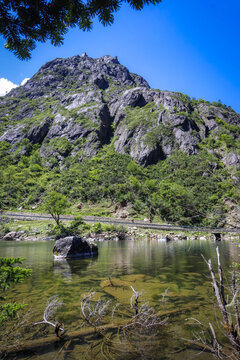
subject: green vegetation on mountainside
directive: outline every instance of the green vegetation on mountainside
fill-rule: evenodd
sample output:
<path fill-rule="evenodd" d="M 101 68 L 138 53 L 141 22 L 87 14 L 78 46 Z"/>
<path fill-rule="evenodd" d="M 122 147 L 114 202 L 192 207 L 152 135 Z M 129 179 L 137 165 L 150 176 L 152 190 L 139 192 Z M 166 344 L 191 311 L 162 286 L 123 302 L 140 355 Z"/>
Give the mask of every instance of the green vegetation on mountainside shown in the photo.
<path fill-rule="evenodd" d="M 105 146 L 95 157 L 79 162 L 77 158 L 67 157 L 64 169 L 60 169 L 57 163 L 51 170 L 42 164 L 38 145 L 29 145 L 29 156 L 16 157 L 16 153 L 9 153 L 9 143 L 2 141 L 0 152 L 0 191 L 2 209 L 15 208 L 21 206 L 26 210 L 36 204 L 40 210 L 43 198 L 52 189 L 66 196 L 71 202 L 76 204 L 80 201 L 94 204 L 107 199 L 114 204 L 131 205 L 132 211 L 132 216 L 140 214 L 148 214 L 150 209 L 165 221 L 186 224 L 216 225 L 220 223 L 226 213 L 225 202 L 228 198 L 237 201 L 239 197 L 238 190 L 231 180 L 230 175 L 218 157 L 212 155 L 203 148 L 198 155 L 186 155 L 180 151 L 176 151 L 164 161 L 146 168 L 141 167 L 127 155 L 116 153 L 111 146 Z"/>

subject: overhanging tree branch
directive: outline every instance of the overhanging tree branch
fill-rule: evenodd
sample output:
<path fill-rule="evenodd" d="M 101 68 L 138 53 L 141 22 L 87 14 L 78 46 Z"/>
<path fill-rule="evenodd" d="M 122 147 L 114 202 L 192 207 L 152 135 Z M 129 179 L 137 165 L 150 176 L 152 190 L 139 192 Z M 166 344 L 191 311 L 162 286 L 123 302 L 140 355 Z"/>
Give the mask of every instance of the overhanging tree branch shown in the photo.
<path fill-rule="evenodd" d="M 128 2 L 133 9 L 140 10 L 146 5 L 151 4 L 158 4 L 162 0 L 112 0 L 106 1 L 88 0 L 87 2 L 79 0 L 40 0 L 36 1 L 28 0 L 6 0 L 0 2 L 0 34 L 5 38 L 6 42 L 5 47 L 11 51 L 21 59 L 29 59 L 31 56 L 31 52 L 35 47 L 37 41 L 42 42 L 49 40 L 54 46 L 61 45 L 68 28 L 77 26 L 82 30 L 91 30 L 93 18 L 97 18 L 99 22 L 105 26 L 110 25 L 114 22 L 114 13 L 119 10 L 123 2 Z"/>

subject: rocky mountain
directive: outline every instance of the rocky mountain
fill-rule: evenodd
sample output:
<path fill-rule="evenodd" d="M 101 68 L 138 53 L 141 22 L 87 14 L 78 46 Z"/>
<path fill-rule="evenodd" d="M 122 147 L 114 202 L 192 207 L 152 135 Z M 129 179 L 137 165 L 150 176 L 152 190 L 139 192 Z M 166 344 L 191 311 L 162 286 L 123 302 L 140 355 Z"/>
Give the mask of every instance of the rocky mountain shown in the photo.
<path fill-rule="evenodd" d="M 91 206 L 95 204 L 103 209 L 96 215 L 110 215 L 114 209 L 126 207 L 131 216 L 158 216 L 158 220 L 186 224 L 221 225 L 239 225 L 240 173 L 240 115 L 221 103 L 192 99 L 181 93 L 151 89 L 147 82 L 140 76 L 129 72 L 127 68 L 120 64 L 116 57 L 106 56 L 96 59 L 91 58 L 84 54 L 66 59 L 56 59 L 46 64 L 24 85 L 14 89 L 4 97 L 0 97 L 0 208 L 6 209 L 20 207 L 25 209 L 32 208 L 44 209 L 44 196 L 53 190 L 66 195 L 75 209 L 80 202 Z"/>
<path fill-rule="evenodd" d="M 140 76 L 129 72 L 127 68 L 120 64 L 116 57 L 106 56 L 96 59 L 89 57 L 85 53 L 66 59 L 56 59 L 46 64 L 24 85 L 12 90 L 8 95 L 0 98 L 0 140 L 11 144 L 11 152 L 18 151 L 22 155 L 28 155 L 28 141 L 32 144 L 40 144 L 40 154 L 46 165 L 52 167 L 57 162 L 61 165 L 67 157 L 75 157 L 81 161 L 85 158 L 94 156 L 106 144 L 113 144 L 116 152 L 129 155 L 141 165 L 146 166 L 165 159 L 178 149 L 187 154 L 197 154 L 202 145 L 211 144 L 209 151 L 218 151 L 221 155 L 224 163 L 229 166 L 239 166 L 240 157 L 235 148 L 235 143 L 239 144 L 240 128 L 240 115 L 220 103 L 212 103 L 202 100 L 192 100 L 187 96 L 180 93 L 151 89 L 146 81 Z M 220 140 L 229 150 L 224 152 L 218 144 Z"/>

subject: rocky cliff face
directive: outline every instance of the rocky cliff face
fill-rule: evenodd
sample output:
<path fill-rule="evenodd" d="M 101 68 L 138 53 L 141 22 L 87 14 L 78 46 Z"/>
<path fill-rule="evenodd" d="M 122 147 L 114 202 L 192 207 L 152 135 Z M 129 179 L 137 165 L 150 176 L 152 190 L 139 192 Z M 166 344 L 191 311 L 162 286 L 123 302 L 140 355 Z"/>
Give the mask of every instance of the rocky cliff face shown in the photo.
<path fill-rule="evenodd" d="M 21 148 L 21 155 L 27 154 L 28 143 L 41 145 L 40 154 L 46 165 L 52 167 L 57 162 L 61 164 L 66 157 L 76 157 L 80 162 L 83 158 L 94 156 L 103 145 L 112 143 L 116 152 L 128 154 L 141 165 L 146 166 L 167 158 L 174 150 L 179 149 L 188 154 L 197 154 L 201 146 L 207 146 L 210 151 L 217 151 L 222 157 L 224 163 L 228 166 L 238 166 L 240 162 L 240 157 L 236 148 L 240 143 L 240 115 L 220 103 L 211 103 L 201 100 L 191 100 L 188 96 L 178 93 L 151 89 L 146 81 L 140 76 L 130 73 L 128 69 L 120 64 L 116 57 L 105 56 L 98 59 L 89 58 L 85 53 L 80 56 L 76 56 L 66 59 L 56 59 L 46 64 L 24 85 L 12 90 L 8 95 L 0 98 L 0 141 L 5 141 L 11 144 L 11 152 Z M 223 151 L 224 145 L 229 151 Z"/>

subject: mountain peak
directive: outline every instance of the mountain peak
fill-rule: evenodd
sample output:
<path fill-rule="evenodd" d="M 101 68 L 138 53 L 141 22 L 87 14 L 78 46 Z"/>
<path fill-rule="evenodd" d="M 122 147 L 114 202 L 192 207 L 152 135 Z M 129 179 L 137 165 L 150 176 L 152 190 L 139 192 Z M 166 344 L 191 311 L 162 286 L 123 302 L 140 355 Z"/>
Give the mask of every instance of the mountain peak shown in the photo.
<path fill-rule="evenodd" d="M 132 73 L 124 66 L 120 64 L 117 58 L 109 55 L 94 59 L 90 57 L 85 53 L 67 58 L 57 58 L 43 65 L 37 73 L 24 85 L 13 90 L 0 100 L 0 108 L 5 120 L 1 123 L 2 135 L 0 139 L 13 144 L 13 151 L 26 137 L 30 142 L 41 144 L 40 154 L 45 159 L 54 156 L 61 164 L 67 156 L 77 156 L 80 162 L 84 157 L 94 156 L 104 144 L 113 143 L 115 150 L 120 153 L 128 154 L 139 163 L 144 166 L 155 163 L 166 158 L 178 149 L 188 154 L 197 154 L 202 143 L 220 131 L 221 138 L 230 143 L 238 139 L 240 133 L 237 128 L 240 122 L 240 116 L 231 109 L 221 104 L 211 104 L 205 101 L 192 101 L 188 96 L 178 93 L 150 89 L 148 83 L 140 76 Z M 63 154 L 59 153 L 49 145 L 54 140 L 60 138 L 69 143 L 69 151 Z M 226 136 L 221 136 L 221 126 L 227 131 Z"/>
<path fill-rule="evenodd" d="M 84 54 L 71 57 L 66 59 L 62 58 L 57 58 L 43 65 L 37 73 L 29 80 L 27 84 L 19 88 L 13 90 L 6 96 L 11 97 L 18 97 L 24 92 L 25 96 L 34 99 L 45 96 L 51 92 L 61 92 L 61 95 L 70 93 L 74 91 L 80 91 L 84 88 L 98 88 L 104 90 L 107 88 L 115 88 L 114 94 L 121 93 L 124 89 L 132 87 L 142 87 L 149 88 L 148 82 L 138 75 L 130 73 L 126 67 L 120 64 L 116 56 L 114 57 L 107 55 L 96 59 L 89 57 L 85 52 Z"/>

